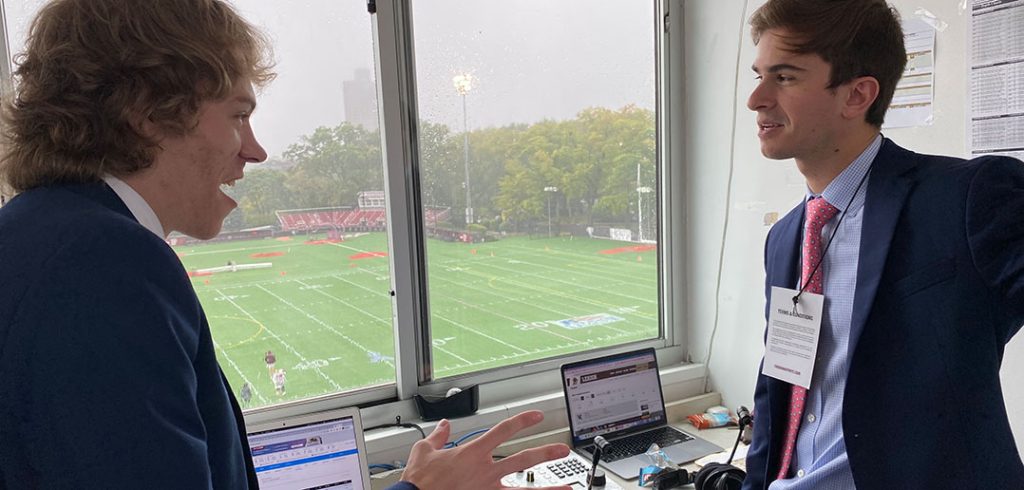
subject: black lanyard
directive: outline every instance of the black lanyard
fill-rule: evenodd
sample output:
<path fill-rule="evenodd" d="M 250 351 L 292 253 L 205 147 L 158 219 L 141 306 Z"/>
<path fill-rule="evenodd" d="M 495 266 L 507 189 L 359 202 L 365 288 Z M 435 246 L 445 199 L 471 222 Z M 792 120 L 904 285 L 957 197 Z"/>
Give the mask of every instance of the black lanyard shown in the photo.
<path fill-rule="evenodd" d="M 832 231 L 829 238 L 817 263 L 812 270 L 808 277 L 808 283 L 821 265 L 834 238 L 839 228 L 842 221 L 852 204 L 871 171 L 871 166 L 869 166 L 844 210 L 842 211 L 835 227 Z M 798 303 L 800 297 L 809 284 L 802 284 L 800 289 L 797 295 L 793 297 L 794 309 Z M 805 222 L 806 220 L 806 202 L 805 204 Z M 806 224 L 804 232 L 806 235 Z"/>

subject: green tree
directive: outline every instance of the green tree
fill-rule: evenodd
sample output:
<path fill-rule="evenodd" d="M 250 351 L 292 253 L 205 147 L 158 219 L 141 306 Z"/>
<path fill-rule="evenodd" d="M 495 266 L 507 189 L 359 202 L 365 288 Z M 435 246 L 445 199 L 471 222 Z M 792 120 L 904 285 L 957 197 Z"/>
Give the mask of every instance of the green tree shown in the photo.
<path fill-rule="evenodd" d="M 244 224 L 247 228 L 277 224 L 277 219 L 275 211 L 293 208 L 294 205 L 291 200 L 292 195 L 285 185 L 286 174 L 282 171 L 256 168 L 247 172 L 245 178 L 237 183 L 239 208 L 244 215 Z"/>
<path fill-rule="evenodd" d="M 357 205 L 357 196 L 360 191 L 380 190 L 384 188 L 382 163 L 379 140 L 379 133 L 367 131 L 363 127 L 346 122 L 334 128 L 318 127 L 311 135 L 303 136 L 301 142 L 291 145 L 283 155 L 297 164 L 289 171 L 285 184 L 292 196 L 296 207 L 303 208 L 353 206 Z"/>

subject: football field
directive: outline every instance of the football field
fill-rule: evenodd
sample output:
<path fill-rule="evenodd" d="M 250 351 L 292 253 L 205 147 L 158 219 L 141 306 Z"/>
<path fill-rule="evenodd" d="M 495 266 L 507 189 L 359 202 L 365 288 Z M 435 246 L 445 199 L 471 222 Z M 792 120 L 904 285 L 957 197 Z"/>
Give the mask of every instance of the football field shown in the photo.
<path fill-rule="evenodd" d="M 323 235 L 285 237 L 174 247 L 189 272 L 210 323 L 218 358 L 237 395 L 244 382 L 252 387 L 248 408 L 395 381 L 392 312 L 386 234 L 374 233 L 328 241 Z M 479 244 L 454 243 L 431 239 L 427 243 L 428 278 L 435 377 L 439 378 L 609 345 L 658 336 L 657 259 L 654 246 L 604 240 L 564 237 L 535 239 L 515 237 Z M 286 370 L 285 393 L 277 393 L 263 356 L 269 349 L 276 357 L 275 369 Z"/>

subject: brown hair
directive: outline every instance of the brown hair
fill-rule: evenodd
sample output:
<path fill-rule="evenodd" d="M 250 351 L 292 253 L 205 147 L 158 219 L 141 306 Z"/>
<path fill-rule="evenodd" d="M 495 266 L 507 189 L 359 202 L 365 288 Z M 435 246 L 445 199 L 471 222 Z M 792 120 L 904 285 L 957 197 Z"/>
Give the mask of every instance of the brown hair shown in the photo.
<path fill-rule="evenodd" d="M 166 134 L 185 135 L 195 126 L 201 103 L 226 97 L 237 80 L 247 79 L 260 88 L 274 77 L 269 44 L 265 37 L 222 0 L 55 0 L 43 7 L 31 25 L 24 52 L 16 56 L 15 89 L 3 104 L 0 179 L 18 192 L 53 183 L 98 181 L 104 174 L 129 175 L 152 164 L 158 147 L 152 135 L 141 134 L 141 122 L 148 120 Z"/>
<path fill-rule="evenodd" d="M 831 65 L 831 76 L 829 88 L 833 89 L 857 77 L 872 76 L 878 81 L 880 88 L 879 95 L 865 116 L 867 123 L 880 127 L 893 96 L 896 85 L 902 75 L 907 59 L 899 14 L 883 0 L 770 0 L 755 11 L 750 20 L 752 37 L 756 45 L 765 31 L 772 29 L 782 29 L 788 31 L 786 42 L 794 53 L 815 54 Z"/>

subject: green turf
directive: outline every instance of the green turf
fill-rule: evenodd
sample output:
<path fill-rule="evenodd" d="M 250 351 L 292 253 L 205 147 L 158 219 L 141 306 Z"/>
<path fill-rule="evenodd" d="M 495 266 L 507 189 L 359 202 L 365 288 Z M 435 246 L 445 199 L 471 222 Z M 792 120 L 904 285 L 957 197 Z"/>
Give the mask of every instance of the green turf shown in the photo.
<path fill-rule="evenodd" d="M 395 381 L 388 257 L 382 256 L 387 250 L 386 234 L 372 233 L 336 243 L 306 244 L 306 240 L 325 238 L 297 236 L 288 241 L 270 239 L 174 247 L 188 271 L 234 264 L 273 263 L 271 268 L 216 273 L 191 279 L 208 317 L 221 364 L 236 393 L 246 380 L 254 388 L 249 408 Z M 612 254 L 601 252 L 637 244 L 591 239 L 514 237 L 483 244 L 449 243 L 431 239 L 427 245 L 429 290 L 435 377 L 444 377 L 658 336 L 657 267 L 655 250 L 629 250 Z M 277 367 L 287 371 L 286 394 L 276 394 L 263 358 L 268 349 L 277 355 Z M 567 328 L 556 321 L 593 315 L 606 319 Z M 253 254 L 273 254 L 262 258 Z"/>

